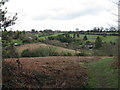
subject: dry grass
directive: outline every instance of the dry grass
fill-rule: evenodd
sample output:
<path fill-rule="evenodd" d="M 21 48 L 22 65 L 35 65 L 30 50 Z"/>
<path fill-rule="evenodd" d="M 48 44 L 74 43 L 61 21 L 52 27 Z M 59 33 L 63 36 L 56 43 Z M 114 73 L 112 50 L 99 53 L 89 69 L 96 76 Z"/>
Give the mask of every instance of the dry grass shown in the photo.
<path fill-rule="evenodd" d="M 59 53 L 64 52 L 70 52 L 74 54 L 75 54 L 75 50 L 73 50 L 69 49 L 56 46 L 46 44 L 40 43 L 35 43 L 33 44 L 26 44 L 19 46 L 16 47 L 17 50 L 20 54 L 23 50 L 27 49 L 31 50 L 36 49 L 42 47 L 51 47 L 56 48 L 56 49 Z"/>
<path fill-rule="evenodd" d="M 16 73 L 17 71 L 17 69 L 12 69 L 12 73 L 10 77 L 10 79 L 8 74 L 2 75 L 4 76 L 3 78 L 9 77 L 6 80 L 5 78 L 4 84 L 8 83 L 6 81 L 11 79 L 12 80 L 13 80 L 15 87 L 20 87 L 35 88 L 35 87 L 37 88 L 38 86 L 44 88 L 56 88 L 60 87 L 64 88 L 77 87 L 85 87 L 86 85 L 87 76 L 86 72 L 86 68 L 81 67 L 79 63 L 82 62 L 86 62 L 93 61 L 106 57 L 74 57 L 76 56 L 68 57 L 64 57 L 58 56 L 60 57 L 48 57 L 30 58 L 20 58 L 20 62 L 22 63 L 22 71 L 18 71 L 18 73 Z M 15 58 L 10 58 L 12 59 L 5 59 L 4 61 L 12 65 L 12 67 L 17 67 L 16 60 Z M 9 72 L 9 67 L 4 67 L 4 71 L 6 72 Z M 12 87 L 14 87 L 13 85 Z M 7 71 L 6 70 L 7 68 Z M 17 80 L 19 81 L 16 81 Z"/>

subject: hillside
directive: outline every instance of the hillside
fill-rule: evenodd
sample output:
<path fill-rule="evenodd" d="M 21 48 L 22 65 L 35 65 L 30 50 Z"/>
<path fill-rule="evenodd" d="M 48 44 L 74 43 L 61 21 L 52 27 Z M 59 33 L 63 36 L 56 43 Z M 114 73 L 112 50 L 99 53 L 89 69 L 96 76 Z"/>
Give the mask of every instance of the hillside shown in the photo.
<path fill-rule="evenodd" d="M 76 53 L 76 51 L 71 49 L 67 49 L 67 48 L 59 47 L 59 46 L 53 46 L 53 45 L 49 45 L 49 44 L 43 44 L 43 43 L 31 43 L 31 44 L 24 44 L 24 45 L 18 46 L 16 47 L 16 50 L 19 52 L 19 55 L 21 52 L 26 49 L 33 50 L 41 47 L 52 47 L 55 48 L 57 52 L 62 53 L 62 52 L 69 52 L 72 53 L 73 55 Z M 77 52 L 78 52 L 78 51 Z"/>

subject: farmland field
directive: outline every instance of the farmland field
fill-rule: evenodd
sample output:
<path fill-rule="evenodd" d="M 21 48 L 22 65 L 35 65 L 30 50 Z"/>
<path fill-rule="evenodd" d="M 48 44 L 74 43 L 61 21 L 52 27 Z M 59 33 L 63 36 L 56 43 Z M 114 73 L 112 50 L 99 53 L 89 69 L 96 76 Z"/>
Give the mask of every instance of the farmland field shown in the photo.
<path fill-rule="evenodd" d="M 112 0 L 107 0 L 103 3 L 96 0 L 92 0 L 92 2 L 85 0 L 45 0 L 48 2 L 44 2 L 44 0 L 29 0 L 25 2 L 21 0 L 16 1 L 14 0 L 1 0 L 0 3 L 0 46 L 1 56 L 0 71 L 1 75 L 0 82 L 0 88 L 2 87 L 3 90 L 10 89 L 16 89 L 14 90 L 21 89 L 41 89 L 48 88 L 54 89 L 58 88 L 62 89 L 67 88 L 72 90 L 75 88 L 81 88 L 85 89 L 90 88 L 119 88 L 119 76 L 120 62 L 118 61 L 119 57 L 120 42 L 119 38 L 120 34 L 119 25 L 117 26 L 113 23 L 116 20 L 112 20 L 113 22 L 105 23 L 111 20 L 107 17 L 112 16 L 109 14 L 105 17 L 105 13 L 108 13 L 108 7 L 105 5 L 109 5 L 110 13 L 114 16 L 116 16 L 113 11 L 116 10 L 112 4 L 110 4 Z M 117 5 L 120 5 L 120 0 L 116 0 L 114 3 Z"/>
<path fill-rule="evenodd" d="M 86 34 L 82 34 L 82 32 L 70 32 L 63 32 L 57 33 L 54 31 L 49 33 L 45 31 L 39 32 L 33 31 L 35 32 L 18 32 L 20 31 L 14 32 L 10 31 L 13 35 L 6 33 L 9 31 L 5 31 L 3 32 L 4 36 L 2 41 L 3 49 L 2 47 L 3 53 L 3 86 L 5 88 L 103 88 L 101 87 L 108 88 L 117 88 L 118 84 L 117 81 L 118 77 L 117 76 L 116 59 L 114 57 L 118 54 L 117 49 L 119 44 L 117 38 L 118 38 L 117 34 L 108 35 L 100 34 L 97 35 L 96 33 L 87 34 L 87 32 L 84 33 Z M 114 66 L 112 63 L 116 63 Z"/>
<path fill-rule="evenodd" d="M 111 42 L 109 41 L 113 42 L 117 42 L 116 41 L 118 38 L 118 36 L 106 36 L 106 37 L 99 35 L 86 35 L 89 41 L 94 42 L 95 42 L 95 39 L 99 36 L 102 40 L 104 42 Z M 81 38 L 82 40 L 85 35 L 84 34 L 80 34 L 79 36 L 80 40 Z M 73 34 L 70 35 L 73 36 Z"/>
<path fill-rule="evenodd" d="M 105 36 L 105 37 L 102 35 L 91 35 L 83 34 L 79 34 L 79 38 L 82 39 L 84 39 L 82 38 L 86 35 L 89 41 L 94 42 L 95 42 L 95 39 L 99 36 L 103 41 L 104 42 L 111 42 L 109 41 L 113 42 L 117 42 L 116 41 L 118 38 L 118 36 Z M 39 37 L 39 39 L 43 39 L 44 40 L 49 38 L 47 37 L 52 37 L 64 34 L 65 33 L 55 33 L 55 34 L 44 36 Z M 70 34 L 70 35 L 72 38 L 74 34 Z M 111 34 L 113 33 L 109 33 L 107 34 Z M 39 34 L 35 35 L 38 36 L 38 35 Z"/>
<path fill-rule="evenodd" d="M 40 38 L 38 39 L 46 39 L 51 36 L 56 36 L 64 34 L 65 33 L 55 33 L 51 35 L 47 35 L 41 36 L 39 37 L 39 34 L 34 35 L 38 37 Z"/>
<path fill-rule="evenodd" d="M 113 67 L 111 67 L 112 63 L 116 60 L 113 59 L 113 57 L 103 56 L 91 56 L 87 57 L 65 56 L 54 56 L 50 57 L 43 57 L 25 58 L 19 58 L 21 65 L 19 68 L 15 58 L 4 59 L 4 63 L 8 63 L 3 65 L 3 71 L 4 69 L 8 69 L 7 71 L 3 72 L 4 77 L 3 78 L 4 82 L 3 83 L 4 87 L 10 86 L 8 87 L 23 88 L 116 88 L 118 87 L 118 83 L 117 70 Z M 12 80 L 8 82 L 9 79 L 13 79 Z M 10 73 L 10 75 L 12 76 L 8 77 Z M 6 65 L 10 65 L 11 66 L 6 66 Z"/>
<path fill-rule="evenodd" d="M 8 71 L 3 73 L 3 74 L 7 74 L 5 73 L 10 72 L 12 77 L 13 74 L 14 76 L 14 77 L 11 82 L 4 83 L 5 81 L 9 79 L 10 77 L 4 76 L 4 82 L 3 81 L 4 86 L 6 87 L 6 85 L 11 84 L 13 84 L 10 86 L 13 86 L 17 88 L 17 86 L 22 87 L 32 88 L 34 87 L 51 88 L 49 87 L 55 88 L 62 87 L 67 88 L 74 87 L 85 88 L 87 83 L 88 82 L 86 82 L 88 78 L 87 75 L 86 68 L 81 66 L 79 63 L 87 63 L 93 61 L 95 61 L 106 58 L 107 57 L 102 57 L 98 56 L 94 57 L 74 57 L 76 56 L 68 57 L 63 57 L 59 56 L 57 57 L 51 57 L 27 58 L 20 58 L 20 61 L 22 65 L 22 69 L 19 69 L 16 62 L 16 59 L 14 58 L 5 59 L 4 61 L 9 64 L 6 65 L 12 64 L 10 65 L 12 65 L 11 69 L 8 69 Z M 8 67 L 4 68 L 7 69 L 7 68 Z M 18 81 L 13 81 L 16 80 Z M 32 81 L 29 81 L 30 80 Z"/>

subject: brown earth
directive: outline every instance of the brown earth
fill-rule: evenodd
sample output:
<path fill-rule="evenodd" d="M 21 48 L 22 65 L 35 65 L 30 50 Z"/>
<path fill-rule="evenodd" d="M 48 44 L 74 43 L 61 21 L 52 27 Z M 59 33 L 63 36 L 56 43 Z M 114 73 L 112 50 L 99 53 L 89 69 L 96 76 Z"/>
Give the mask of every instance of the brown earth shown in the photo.
<path fill-rule="evenodd" d="M 83 62 L 87 62 L 91 61 L 99 60 L 106 57 L 97 56 L 91 57 L 78 57 L 74 56 L 68 57 L 63 57 L 60 56 L 56 57 L 48 57 L 24 58 L 20 58 L 21 67 L 16 66 L 18 65 L 15 58 L 7 59 L 3 60 L 7 63 L 6 66 L 3 62 L 3 67 L 4 71 L 3 76 L 3 82 L 6 88 L 6 84 L 11 78 L 13 81 L 14 85 L 10 87 L 16 87 L 33 88 L 57 88 L 61 87 L 64 88 L 81 87 L 85 87 L 87 83 L 86 82 L 87 79 L 86 68 L 83 67 L 78 63 Z M 8 72 L 12 72 L 10 73 L 14 76 L 10 78 L 8 78 L 10 74 L 8 74 Z M 11 64 L 11 69 L 9 68 L 7 64 Z"/>

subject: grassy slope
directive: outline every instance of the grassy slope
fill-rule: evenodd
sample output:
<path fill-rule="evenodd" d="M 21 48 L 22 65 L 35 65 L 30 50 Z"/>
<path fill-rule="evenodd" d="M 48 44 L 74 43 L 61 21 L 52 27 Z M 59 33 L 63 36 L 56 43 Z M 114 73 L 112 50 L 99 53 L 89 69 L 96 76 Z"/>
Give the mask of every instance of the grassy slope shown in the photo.
<path fill-rule="evenodd" d="M 64 34 L 62 33 L 55 33 L 51 35 L 43 36 L 39 37 L 39 39 L 46 39 L 51 36 L 56 36 Z"/>
<path fill-rule="evenodd" d="M 94 42 L 98 36 L 104 41 L 108 42 L 113 41 L 111 42 L 115 42 L 117 38 L 117 36 L 106 36 L 106 37 L 99 35 L 87 35 L 88 39 L 89 40 Z"/>
<path fill-rule="evenodd" d="M 16 47 L 16 49 L 20 54 L 23 50 L 27 49 L 31 50 L 42 47 L 51 47 L 55 48 L 57 52 L 62 53 L 62 52 L 67 53 L 69 52 L 70 53 L 73 55 L 76 53 L 75 50 L 73 50 L 65 48 L 60 47 L 47 44 L 39 43 L 35 43 L 31 44 L 26 44 L 19 46 Z"/>
<path fill-rule="evenodd" d="M 115 60 L 112 58 L 107 58 L 100 60 L 93 62 L 91 62 L 84 65 L 87 67 L 88 71 L 88 88 L 117 88 L 118 86 L 117 70 L 115 70 L 115 69 L 111 67 L 111 63 Z"/>

